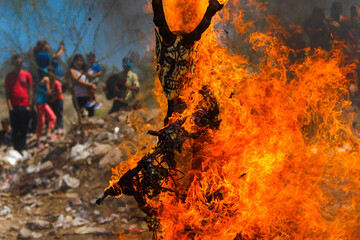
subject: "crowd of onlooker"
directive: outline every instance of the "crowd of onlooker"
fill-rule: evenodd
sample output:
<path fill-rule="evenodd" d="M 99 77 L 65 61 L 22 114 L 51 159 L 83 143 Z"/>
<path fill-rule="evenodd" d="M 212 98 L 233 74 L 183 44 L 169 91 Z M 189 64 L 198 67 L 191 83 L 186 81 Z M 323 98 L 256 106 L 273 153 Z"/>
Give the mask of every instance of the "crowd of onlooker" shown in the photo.
<path fill-rule="evenodd" d="M 342 47 L 342 48 L 349 58 L 355 61 L 357 61 L 360 44 L 360 5 L 354 3 L 350 8 L 350 16 L 343 16 L 343 5 L 339 0 L 331 4 L 329 17 L 325 15 L 325 8 L 321 5 L 314 5 L 311 16 L 306 20 L 303 26 L 292 24 L 287 27 L 287 36 L 285 36 L 285 44 L 297 51 L 289 58 L 292 62 L 305 57 L 303 49 L 307 47 L 308 45 L 304 39 L 305 35 L 308 37 L 309 46 L 312 48 L 321 48 L 328 51 L 337 46 Z"/>
<path fill-rule="evenodd" d="M 35 133 L 38 148 L 43 148 L 40 138 L 43 132 L 43 127 L 46 126 L 45 134 L 47 141 L 51 141 L 54 133 L 61 135 L 64 131 L 63 115 L 64 99 L 63 94 L 64 86 L 68 86 L 74 96 L 73 106 L 84 115 L 93 116 L 95 111 L 100 108 L 102 104 L 99 100 L 96 92 L 103 74 L 102 68 L 96 61 L 95 53 L 86 53 L 86 60 L 82 54 L 77 54 L 72 57 L 66 70 L 62 69 L 58 61 L 65 49 L 65 45 L 61 42 L 58 49 L 54 54 L 47 40 L 39 40 L 34 48 L 34 57 L 32 61 L 36 63 L 37 73 L 35 78 L 27 71 L 23 69 L 23 57 L 19 55 L 12 56 L 11 61 L 14 68 L 5 78 L 5 92 L 9 113 L 9 118 L 2 121 L 3 131 L 0 136 L 0 143 L 11 140 L 16 150 L 20 152 L 26 150 L 26 138 L 29 133 Z M 284 38 L 285 44 L 294 50 L 289 56 L 289 61 L 293 63 L 306 57 L 303 49 L 307 47 L 304 37 L 306 33 L 311 48 L 321 48 L 328 51 L 335 46 L 341 46 L 348 57 L 349 61 L 358 63 L 360 48 L 360 5 L 354 3 L 350 9 L 350 16 L 343 16 L 343 6 L 341 2 L 333 2 L 330 9 L 330 15 L 326 16 L 324 7 L 320 5 L 315 5 L 310 17 L 303 26 L 291 24 L 287 29 L 287 34 Z M 125 57 L 122 62 L 123 71 L 110 76 L 102 86 L 107 99 L 114 101 L 109 113 L 140 107 L 135 97 L 139 90 L 139 82 L 137 74 L 131 71 L 132 63 L 131 58 Z M 8 126 L 11 125 L 11 134 Z"/>
<path fill-rule="evenodd" d="M 23 57 L 17 54 L 12 56 L 11 63 L 14 69 L 6 75 L 4 83 L 5 91 L 5 97 L 9 112 L 9 118 L 4 118 L 2 122 L 3 131 L 0 132 L 0 144 L 13 144 L 15 150 L 23 154 L 27 150 L 26 140 L 29 135 L 36 134 L 37 146 L 40 149 L 44 148 L 44 142 L 52 141 L 59 136 L 64 135 L 64 119 L 63 115 L 64 101 L 63 91 L 66 89 L 72 93 L 74 98 L 73 105 L 80 115 L 92 117 L 94 114 L 102 105 L 98 98 L 96 92 L 102 76 L 102 68 L 96 61 L 95 54 L 90 52 L 86 56 L 86 61 L 82 54 L 76 54 L 70 60 L 68 68 L 64 71 L 61 67 L 58 60 L 62 55 L 65 49 L 65 45 L 62 41 L 58 49 L 54 54 L 47 40 L 39 40 L 34 48 L 34 59 L 29 59 L 29 61 L 35 63 L 37 75 L 33 76 L 30 72 L 23 69 Z M 131 71 L 132 61 L 127 57 L 123 59 L 123 71 L 112 75 L 102 86 L 107 98 L 113 100 L 113 106 L 110 113 L 122 110 L 127 110 L 137 105 L 135 97 L 139 90 L 139 83 L 137 75 Z M 45 133 L 46 140 L 41 141 L 41 137 Z"/>
<path fill-rule="evenodd" d="M 339 1 L 334 1 L 330 7 L 328 16 L 325 15 L 325 8 L 321 5 L 314 5 L 311 16 L 306 20 L 302 26 L 293 24 L 287 27 L 284 37 L 285 44 L 295 51 L 290 51 L 289 58 L 290 64 L 292 64 L 298 61 L 303 61 L 306 57 L 306 53 L 305 48 L 310 47 L 311 50 L 316 49 L 322 49 L 326 51 L 330 51 L 333 49 L 340 49 L 344 52 L 345 56 L 343 60 L 343 64 L 355 64 L 357 70 L 347 75 L 350 84 L 349 89 L 349 96 L 352 103 L 353 109 L 356 113 L 360 111 L 360 83 L 359 79 L 360 73 L 360 4 L 352 4 L 350 8 L 350 16 L 343 16 L 343 4 Z M 308 41 L 304 41 L 307 36 Z"/>

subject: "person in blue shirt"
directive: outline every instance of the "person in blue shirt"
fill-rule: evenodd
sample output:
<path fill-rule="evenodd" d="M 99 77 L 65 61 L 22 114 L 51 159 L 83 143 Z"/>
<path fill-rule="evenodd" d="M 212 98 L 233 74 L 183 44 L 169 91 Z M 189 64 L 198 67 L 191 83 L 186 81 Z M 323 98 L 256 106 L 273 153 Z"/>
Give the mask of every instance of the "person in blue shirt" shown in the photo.
<path fill-rule="evenodd" d="M 86 57 L 87 57 L 87 63 L 90 67 L 87 72 L 86 75 L 90 80 L 90 82 L 96 85 L 101 81 L 100 77 L 102 73 L 102 69 L 100 65 L 96 62 L 96 58 L 94 53 L 90 52 Z M 96 90 L 91 89 L 89 93 L 89 100 L 86 104 L 86 107 L 90 107 L 94 106 L 94 110 L 95 110 L 99 109 L 102 105 L 103 104 L 98 101 L 96 94 Z"/>
<path fill-rule="evenodd" d="M 61 69 L 59 64 L 57 61 L 63 53 L 65 49 L 65 46 L 63 42 L 61 42 L 59 48 L 57 52 L 53 54 L 49 53 L 51 52 L 51 48 L 49 44 L 46 40 L 38 40 L 34 49 L 34 55 L 37 66 L 39 77 L 39 79 L 42 79 L 46 72 L 45 72 L 48 67 L 51 66 L 55 69 L 56 75 L 61 78 Z"/>
<path fill-rule="evenodd" d="M 38 40 L 33 50 L 38 76 L 34 78 L 34 87 L 33 91 L 36 91 L 37 84 L 47 73 L 48 68 L 51 66 L 55 69 L 55 73 L 60 79 L 62 75 L 60 66 L 58 60 L 61 56 L 65 50 L 65 46 L 63 42 L 60 42 L 59 50 L 52 54 L 52 50 L 49 44 L 46 40 Z M 38 124 L 37 114 L 33 105 L 32 104 L 30 112 L 30 118 L 31 126 L 28 131 L 29 136 L 36 132 L 36 127 Z"/>
<path fill-rule="evenodd" d="M 44 74 L 41 80 L 37 83 L 36 94 L 35 105 L 36 103 L 38 122 L 36 131 L 37 147 L 41 150 L 44 146 L 40 143 L 40 138 L 42 131 L 43 126 L 45 123 L 45 117 L 47 117 L 49 121 L 47 126 L 46 137 L 47 141 L 51 139 L 50 135 L 55 126 L 56 120 L 56 116 L 51 108 L 48 104 L 48 98 L 51 94 L 50 80 L 56 72 L 54 68 L 51 66 L 46 70 L 44 70 Z"/>

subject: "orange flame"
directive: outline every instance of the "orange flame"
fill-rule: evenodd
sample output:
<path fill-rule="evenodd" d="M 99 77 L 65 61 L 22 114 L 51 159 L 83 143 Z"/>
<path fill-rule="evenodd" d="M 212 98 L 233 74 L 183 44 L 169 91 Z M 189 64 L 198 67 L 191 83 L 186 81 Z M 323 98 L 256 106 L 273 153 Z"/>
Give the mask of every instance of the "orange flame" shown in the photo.
<path fill-rule="evenodd" d="M 291 50 L 279 40 L 274 30 L 283 31 L 274 23 L 268 33 L 255 32 L 248 37 L 254 51 L 261 56 L 255 70 L 244 57 L 236 55 L 219 46 L 220 31 L 207 30 L 199 42 L 195 72 L 189 85 L 180 95 L 188 107 L 185 112 L 174 116 L 173 120 L 188 117 L 184 127 L 190 131 L 196 128 L 190 116 L 196 111 L 202 99 L 199 89 L 208 85 L 219 103 L 221 124 L 219 130 L 209 130 L 198 148 L 199 139 L 189 143 L 189 153 L 179 158 L 179 167 L 187 176 L 178 180 L 187 196 L 185 203 L 169 193 L 163 193 L 156 199 L 149 200 L 150 205 L 157 207 L 162 230 L 157 234 L 163 239 L 360 239 L 360 186 L 359 141 L 353 134 L 350 123 L 344 120 L 345 109 L 351 104 L 348 100 L 348 82 L 346 75 L 354 71 L 354 66 L 344 65 L 344 56 L 340 50 L 334 49 L 329 53 L 319 50 L 306 49 L 307 59 L 291 65 L 287 57 Z M 173 31 L 188 32 L 196 26 L 208 4 L 206 0 L 197 1 L 163 0 L 168 23 Z M 218 24 L 229 20 L 236 10 L 225 8 L 222 19 L 218 16 Z M 249 23 L 246 27 L 235 25 L 236 32 L 243 33 L 253 24 Z M 233 24 L 242 24 L 241 13 L 234 18 Z M 229 1 L 228 6 L 239 6 L 238 1 Z M 201 163 L 199 168 L 191 168 L 197 161 Z M 175 11 L 179 6 L 182 11 Z"/>

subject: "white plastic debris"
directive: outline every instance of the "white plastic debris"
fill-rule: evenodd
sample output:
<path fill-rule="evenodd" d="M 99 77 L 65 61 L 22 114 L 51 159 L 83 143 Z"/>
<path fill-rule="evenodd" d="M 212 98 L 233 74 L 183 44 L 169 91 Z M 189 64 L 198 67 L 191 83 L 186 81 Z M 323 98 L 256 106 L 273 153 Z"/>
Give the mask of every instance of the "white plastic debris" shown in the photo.
<path fill-rule="evenodd" d="M 7 161 L 9 163 L 13 166 L 14 166 L 20 161 L 25 159 L 23 157 L 18 151 L 14 150 L 9 150 L 7 154 L 8 155 L 4 157 L 3 160 Z"/>
<path fill-rule="evenodd" d="M 8 206 L 4 206 L 1 210 L 0 212 L 0 216 L 6 216 L 9 212 L 10 214 L 11 210 Z"/>
<path fill-rule="evenodd" d="M 63 176 L 63 180 L 68 187 L 72 188 L 76 188 L 80 186 L 80 180 L 77 179 L 72 177 L 68 174 L 67 174 Z"/>
<path fill-rule="evenodd" d="M 103 218 L 100 218 L 98 221 L 99 224 L 103 224 L 111 222 L 120 217 L 118 216 L 120 215 L 112 214 L 111 215 L 111 216 Z"/>
<path fill-rule="evenodd" d="M 54 227 L 56 228 L 60 228 L 67 229 L 71 227 L 73 218 L 70 216 L 69 215 L 65 216 L 61 214 L 58 218 L 56 222 Z"/>
<path fill-rule="evenodd" d="M 114 130 L 114 138 L 117 138 L 119 134 L 120 130 L 120 128 L 119 127 L 115 127 Z"/>
<path fill-rule="evenodd" d="M 29 174 L 33 173 L 37 171 L 37 166 L 34 164 L 32 164 L 28 166 L 25 171 L 26 171 L 27 174 Z"/>
<path fill-rule="evenodd" d="M 89 221 L 84 218 L 80 217 L 77 217 L 73 219 L 71 223 L 72 226 L 77 227 L 85 225 L 90 223 Z"/>
<path fill-rule="evenodd" d="M 24 149 L 21 153 L 23 157 L 24 160 L 30 159 L 31 155 L 30 153 L 25 150 Z"/>
<path fill-rule="evenodd" d="M 74 146 L 71 150 L 70 156 L 73 161 L 78 161 L 85 160 L 92 156 L 92 151 L 90 147 L 90 146 L 92 143 L 90 141 L 84 144 L 78 144 Z"/>

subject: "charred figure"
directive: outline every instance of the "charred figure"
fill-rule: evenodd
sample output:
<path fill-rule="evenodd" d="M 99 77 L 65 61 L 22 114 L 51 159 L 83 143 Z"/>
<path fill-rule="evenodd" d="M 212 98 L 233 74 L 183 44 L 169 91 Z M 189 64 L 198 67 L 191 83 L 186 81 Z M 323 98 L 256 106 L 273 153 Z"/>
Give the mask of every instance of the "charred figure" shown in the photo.
<path fill-rule="evenodd" d="M 152 152 L 146 155 L 138 162 L 136 167 L 128 171 L 114 184 L 108 187 L 96 203 L 99 204 L 108 196 L 118 196 L 122 194 L 133 196 L 137 202 L 141 210 L 146 213 L 149 218 L 148 223 L 150 230 L 156 231 L 158 225 L 158 221 L 153 221 L 157 214 L 157 210 L 153 208 L 147 203 L 147 199 L 151 199 L 163 192 L 172 192 L 180 199 L 185 199 L 186 196 L 174 189 L 163 188 L 164 183 L 171 181 L 176 185 L 173 175 L 183 174 L 176 168 L 175 153 L 177 152 L 181 153 L 183 147 L 183 143 L 188 139 L 196 139 L 205 133 L 201 129 L 217 129 L 221 121 L 218 119 L 219 111 L 217 102 L 210 89 L 206 85 L 199 91 L 204 100 L 199 102 L 198 110 L 192 116 L 196 124 L 199 128 L 198 132 L 191 133 L 187 132 L 183 126 L 186 119 L 180 119 L 172 123 L 168 124 L 168 120 L 174 112 L 180 112 L 187 107 L 181 102 L 179 97 L 182 89 L 190 79 L 191 74 L 195 67 L 194 60 L 196 49 L 196 41 L 200 40 L 202 33 L 209 27 L 212 17 L 224 6 L 216 0 L 209 0 L 209 5 L 201 22 L 193 31 L 187 34 L 177 35 L 170 30 L 166 22 L 163 7 L 162 0 L 153 0 L 152 4 L 154 12 L 154 22 L 158 29 L 156 30 L 156 50 L 158 74 L 165 94 L 168 100 L 168 110 L 165 122 L 165 127 L 159 131 L 149 131 L 150 134 L 158 137 L 158 142 Z"/>
<path fill-rule="evenodd" d="M 155 29 L 156 37 L 156 51 L 158 75 L 165 94 L 168 100 L 168 110 L 165 122 L 167 124 L 168 119 L 172 114 L 174 112 L 181 112 L 184 108 L 183 104 L 179 101 L 178 97 L 183 87 L 188 83 L 189 79 L 195 68 L 194 63 L 194 58 L 196 54 L 196 41 L 200 40 L 202 33 L 209 27 L 212 18 L 216 13 L 218 11 L 222 9 L 223 5 L 216 0 L 209 0 L 209 5 L 199 25 L 191 32 L 184 35 L 172 33 L 166 21 L 163 6 L 162 0 L 153 0 L 152 3 L 154 13 L 154 17 L 153 21 L 158 29 Z"/>

